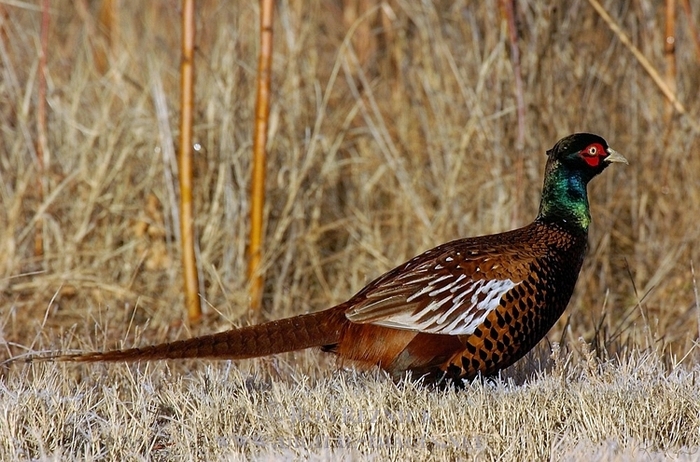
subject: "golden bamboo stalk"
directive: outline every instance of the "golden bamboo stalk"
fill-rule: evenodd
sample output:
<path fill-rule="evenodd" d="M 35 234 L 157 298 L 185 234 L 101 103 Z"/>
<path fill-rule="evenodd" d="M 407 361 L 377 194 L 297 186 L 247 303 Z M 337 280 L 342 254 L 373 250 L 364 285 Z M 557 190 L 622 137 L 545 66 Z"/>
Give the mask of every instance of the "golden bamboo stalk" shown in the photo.
<path fill-rule="evenodd" d="M 185 302 L 190 322 L 197 322 L 201 316 L 201 306 L 198 291 L 198 272 L 195 252 L 193 198 L 193 134 L 194 82 L 194 56 L 195 34 L 194 0 L 183 0 L 182 21 L 182 50 L 181 73 L 181 112 L 178 166 L 179 170 L 181 248 L 184 282 Z"/>
<path fill-rule="evenodd" d="M 273 29 L 272 25 L 274 0 L 261 0 L 260 32 L 261 36 L 258 69 L 253 147 L 253 163 L 251 185 L 250 236 L 248 268 L 250 306 L 252 313 L 256 315 L 260 312 L 262 301 L 263 277 L 261 269 L 261 255 L 263 228 L 263 215 L 265 199 L 266 147 L 269 118 L 272 48 Z"/>

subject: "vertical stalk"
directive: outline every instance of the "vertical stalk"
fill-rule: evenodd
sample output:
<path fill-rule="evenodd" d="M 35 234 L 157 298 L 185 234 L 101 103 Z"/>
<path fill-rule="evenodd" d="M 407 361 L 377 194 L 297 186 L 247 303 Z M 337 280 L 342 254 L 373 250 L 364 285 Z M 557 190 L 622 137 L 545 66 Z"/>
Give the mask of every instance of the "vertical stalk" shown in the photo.
<path fill-rule="evenodd" d="M 695 49 L 698 60 L 700 63 L 700 33 L 698 33 L 698 29 L 694 20 L 689 0 L 682 0 L 682 5 L 684 9 L 686 18 L 694 44 Z"/>
<path fill-rule="evenodd" d="M 525 110 L 521 67 L 518 42 L 518 37 L 515 19 L 515 15 L 514 0 L 502 0 L 502 5 L 505 16 L 511 53 L 511 61 L 514 73 L 518 125 L 517 144 L 520 150 L 524 147 L 525 131 Z"/>
<path fill-rule="evenodd" d="M 524 165 L 523 152 L 525 140 L 525 109 L 521 68 L 515 14 L 514 0 L 501 0 L 501 6 L 505 18 L 511 52 L 510 57 L 513 70 L 515 85 L 515 95 L 517 110 L 517 122 L 518 126 L 516 144 L 517 156 L 515 164 L 515 177 L 516 190 L 522 190 L 524 173 Z M 520 215 L 521 203 L 517 203 L 513 211 L 513 226 L 520 226 Z"/>
<path fill-rule="evenodd" d="M 46 173 L 50 160 L 47 138 L 47 109 L 46 102 L 47 82 L 46 84 L 48 43 L 50 20 L 49 12 L 50 0 L 43 0 L 42 5 L 42 17 L 41 26 L 40 51 L 38 67 L 38 90 L 37 113 L 37 173 L 37 194 L 39 203 L 43 203 L 45 191 L 45 186 L 48 186 L 46 179 Z M 44 236 L 43 234 L 44 222 L 42 217 L 37 221 L 34 239 L 34 254 L 38 257 L 44 255 Z"/>
<path fill-rule="evenodd" d="M 675 42 L 675 0 L 666 0 L 666 4 L 665 17 L 666 17 L 665 28 L 664 52 L 666 63 L 666 82 L 671 92 L 676 95 L 676 65 Z M 665 115 L 668 123 L 673 114 L 673 106 L 669 100 L 666 100 L 665 109 Z"/>
<path fill-rule="evenodd" d="M 182 21 L 181 99 L 181 110 L 179 150 L 178 162 L 180 195 L 181 199 L 180 209 L 181 249 L 183 270 L 185 301 L 189 320 L 194 323 L 201 318 L 201 307 L 198 292 L 198 275 L 195 251 L 193 199 L 193 144 L 194 70 L 195 23 L 194 8 L 194 0 L 183 0 Z"/>
<path fill-rule="evenodd" d="M 98 32 L 92 39 L 93 45 L 93 55 L 97 69 L 101 74 L 105 74 L 109 69 L 116 54 L 118 41 L 117 0 L 103 0 L 98 13 L 98 22 L 99 27 Z"/>
<path fill-rule="evenodd" d="M 251 185 L 250 240 L 248 270 L 248 275 L 250 286 L 249 294 L 252 313 L 256 316 L 260 312 L 262 301 L 263 277 L 261 269 L 261 256 L 263 225 L 263 216 L 265 197 L 266 151 L 270 98 L 273 25 L 273 0 L 261 0 L 260 32 L 261 38 L 258 65 L 258 75 L 256 95 L 255 120 L 253 146 L 253 163 Z"/>
<path fill-rule="evenodd" d="M 7 43 L 9 37 L 6 24 L 9 22 L 9 12 L 4 4 L 0 3 L 0 39 L 3 43 Z"/>

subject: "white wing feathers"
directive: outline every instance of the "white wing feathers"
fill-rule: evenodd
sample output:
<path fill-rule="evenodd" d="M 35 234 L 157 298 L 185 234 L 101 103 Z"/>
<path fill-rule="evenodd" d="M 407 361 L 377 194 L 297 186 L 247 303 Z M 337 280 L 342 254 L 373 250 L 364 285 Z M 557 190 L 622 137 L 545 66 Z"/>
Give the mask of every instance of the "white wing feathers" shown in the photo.
<path fill-rule="evenodd" d="M 398 278 L 386 281 L 365 294 L 366 298 L 345 315 L 353 322 L 367 323 L 400 329 L 447 335 L 469 335 L 482 323 L 489 313 L 496 309 L 503 295 L 520 283 L 507 279 L 472 279 L 463 273 L 446 271 L 442 268 L 418 268 Z"/>

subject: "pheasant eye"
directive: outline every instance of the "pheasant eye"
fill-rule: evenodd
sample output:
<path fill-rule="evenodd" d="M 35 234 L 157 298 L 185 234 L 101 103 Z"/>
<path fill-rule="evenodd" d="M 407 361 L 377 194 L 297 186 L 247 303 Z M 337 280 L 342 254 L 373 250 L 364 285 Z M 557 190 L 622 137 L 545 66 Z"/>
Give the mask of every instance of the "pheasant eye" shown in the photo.
<path fill-rule="evenodd" d="M 594 143 L 589 145 L 584 149 L 580 152 L 580 156 L 589 166 L 593 167 L 597 167 L 604 156 L 605 151 L 602 145 Z"/>
<path fill-rule="evenodd" d="M 595 143 L 588 146 L 583 150 L 581 151 L 581 155 L 585 157 L 591 157 L 591 158 L 599 156 L 604 156 L 604 149 L 599 143 Z"/>

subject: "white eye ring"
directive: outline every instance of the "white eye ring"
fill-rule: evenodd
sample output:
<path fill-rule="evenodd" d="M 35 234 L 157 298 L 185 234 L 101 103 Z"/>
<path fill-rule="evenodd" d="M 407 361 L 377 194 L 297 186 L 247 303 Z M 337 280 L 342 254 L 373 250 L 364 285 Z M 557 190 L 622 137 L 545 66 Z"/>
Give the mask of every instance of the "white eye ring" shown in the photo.
<path fill-rule="evenodd" d="M 597 155 L 597 147 L 593 146 L 591 146 L 588 151 L 591 156 Z"/>

